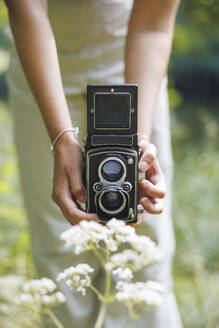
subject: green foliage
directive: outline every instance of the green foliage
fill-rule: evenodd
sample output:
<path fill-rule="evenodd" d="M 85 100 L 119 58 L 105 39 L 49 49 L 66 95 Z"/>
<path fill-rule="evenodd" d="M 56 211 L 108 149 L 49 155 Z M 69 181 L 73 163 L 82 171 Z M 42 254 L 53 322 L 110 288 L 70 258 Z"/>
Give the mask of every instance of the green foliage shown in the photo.
<path fill-rule="evenodd" d="M 8 51 L 1 49 L 0 50 L 0 76 L 3 73 L 5 73 L 8 67 L 9 63 L 9 55 Z"/>
<path fill-rule="evenodd" d="M 27 230 L 23 205 L 18 177 L 17 164 L 15 153 L 15 148 L 12 136 L 12 127 L 9 120 L 9 115 L 8 111 L 3 103 L 0 103 L 0 138 L 5 141 L 0 144 L 0 196 L 0 200 L 1 204 L 0 209 L 0 275 L 20 273 L 18 274 L 21 275 L 32 274 L 32 267 L 30 263 L 29 238 Z"/>
<path fill-rule="evenodd" d="M 219 160 L 219 148 L 218 144 L 219 130 L 218 124 L 219 114 L 216 109 L 211 104 L 211 111 L 202 104 L 194 103 L 181 107 L 172 113 L 173 139 L 173 145 L 175 161 L 174 198 L 174 217 L 177 247 L 174 270 L 175 286 L 185 328 L 197 327 L 204 328 L 216 328 L 219 321 L 219 315 L 218 311 L 219 305 L 219 278 L 218 274 L 219 264 L 219 256 L 218 252 L 219 240 L 219 224 L 218 219 L 219 207 L 218 202 L 219 186 L 217 182 L 219 178 L 218 164 Z"/>
<path fill-rule="evenodd" d="M 172 87 L 169 87 L 168 91 L 169 93 L 169 99 L 170 107 L 174 109 L 175 108 L 177 108 L 182 104 L 183 100 L 181 93 L 176 89 Z"/>
<path fill-rule="evenodd" d="M 8 18 L 7 9 L 3 1 L 0 0 L 0 28 L 4 26 L 6 23 Z"/>
<path fill-rule="evenodd" d="M 218 45 L 219 33 L 218 29 L 219 25 L 219 2 L 216 0 L 195 0 L 191 1 L 182 1 L 177 20 L 176 28 L 175 32 L 174 53 L 177 55 L 185 55 L 190 54 L 207 57 L 217 52 L 219 47 Z"/>

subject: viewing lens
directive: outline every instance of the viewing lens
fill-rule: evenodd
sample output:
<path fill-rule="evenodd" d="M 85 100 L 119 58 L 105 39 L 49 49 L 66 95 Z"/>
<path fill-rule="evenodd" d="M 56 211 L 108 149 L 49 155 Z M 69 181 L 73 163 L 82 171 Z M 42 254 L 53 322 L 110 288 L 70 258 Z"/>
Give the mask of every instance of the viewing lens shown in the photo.
<path fill-rule="evenodd" d="M 104 193 L 101 200 L 104 208 L 109 211 L 114 211 L 118 210 L 122 207 L 124 200 L 124 199 L 121 193 L 119 192 L 114 191 L 110 191 L 105 193 Z"/>
<path fill-rule="evenodd" d="M 103 176 L 105 180 L 112 182 L 118 181 L 122 177 L 124 170 L 122 166 L 118 161 L 114 160 L 108 160 L 103 166 L 101 171 L 102 175 Z"/>

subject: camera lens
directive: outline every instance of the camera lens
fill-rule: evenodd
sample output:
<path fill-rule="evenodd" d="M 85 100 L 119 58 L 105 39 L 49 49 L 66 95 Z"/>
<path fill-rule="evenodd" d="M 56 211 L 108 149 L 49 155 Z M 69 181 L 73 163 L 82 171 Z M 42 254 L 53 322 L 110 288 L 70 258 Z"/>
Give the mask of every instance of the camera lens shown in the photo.
<path fill-rule="evenodd" d="M 112 191 L 108 191 L 110 192 L 105 192 L 102 196 L 101 201 L 104 208 L 109 211 L 114 211 L 118 210 L 122 207 L 124 202 L 124 198 L 122 194 L 120 192 Z"/>
<path fill-rule="evenodd" d="M 123 176 L 124 170 L 120 162 L 119 162 L 115 160 L 108 160 L 102 167 L 102 168 L 101 172 L 104 179 L 108 181 L 113 182 L 118 181 Z"/>

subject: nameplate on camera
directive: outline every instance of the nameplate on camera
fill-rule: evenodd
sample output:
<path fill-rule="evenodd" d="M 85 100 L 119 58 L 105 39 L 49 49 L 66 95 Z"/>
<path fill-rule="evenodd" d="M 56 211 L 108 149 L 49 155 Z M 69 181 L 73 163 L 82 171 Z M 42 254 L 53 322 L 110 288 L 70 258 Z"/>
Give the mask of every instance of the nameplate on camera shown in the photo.
<path fill-rule="evenodd" d="M 122 135 L 93 135 L 91 138 L 91 142 L 92 146 L 111 145 L 115 145 L 132 146 L 133 144 L 133 138 L 132 136 Z"/>

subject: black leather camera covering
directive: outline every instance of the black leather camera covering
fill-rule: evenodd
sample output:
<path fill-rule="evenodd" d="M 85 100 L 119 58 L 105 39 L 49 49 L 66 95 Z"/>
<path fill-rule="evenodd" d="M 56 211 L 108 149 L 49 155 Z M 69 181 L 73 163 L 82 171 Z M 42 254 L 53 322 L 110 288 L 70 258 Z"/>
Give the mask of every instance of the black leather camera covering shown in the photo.
<path fill-rule="evenodd" d="M 92 84 L 87 86 L 87 135 L 85 148 L 86 171 L 84 174 L 84 180 L 88 194 L 88 201 L 86 205 L 86 211 L 90 213 L 96 213 L 103 223 L 113 217 L 129 222 L 137 222 L 138 178 L 138 169 L 139 151 L 137 133 L 137 85 L 131 84 L 121 84 L 117 85 L 107 84 Z M 107 157 L 117 157 L 124 162 L 126 169 L 126 176 L 123 181 L 113 184 L 117 190 L 123 190 L 124 199 L 126 199 L 125 206 L 122 211 L 116 214 L 106 213 L 99 206 L 100 193 L 111 187 L 112 184 L 101 181 L 98 171 L 100 165 Z M 130 183 L 132 189 L 127 192 L 123 187 L 126 182 Z M 97 192 L 94 187 L 95 183 L 100 183 L 102 190 Z"/>

